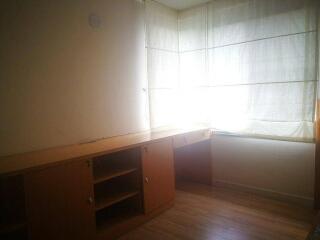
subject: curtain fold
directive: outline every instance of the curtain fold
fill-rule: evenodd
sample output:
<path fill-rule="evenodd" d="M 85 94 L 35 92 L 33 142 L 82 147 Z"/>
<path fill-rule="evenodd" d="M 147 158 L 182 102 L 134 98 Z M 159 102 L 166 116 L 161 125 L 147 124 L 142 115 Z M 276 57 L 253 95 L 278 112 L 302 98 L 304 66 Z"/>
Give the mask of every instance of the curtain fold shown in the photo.
<path fill-rule="evenodd" d="M 174 10 L 171 9 L 151 0 L 146 0 L 146 33 L 147 69 L 149 101 L 150 123 L 151 128 L 155 128 L 164 126 L 171 125 L 176 118 L 177 112 L 176 114 L 178 79 L 179 62 L 178 35 L 178 13 Z"/>

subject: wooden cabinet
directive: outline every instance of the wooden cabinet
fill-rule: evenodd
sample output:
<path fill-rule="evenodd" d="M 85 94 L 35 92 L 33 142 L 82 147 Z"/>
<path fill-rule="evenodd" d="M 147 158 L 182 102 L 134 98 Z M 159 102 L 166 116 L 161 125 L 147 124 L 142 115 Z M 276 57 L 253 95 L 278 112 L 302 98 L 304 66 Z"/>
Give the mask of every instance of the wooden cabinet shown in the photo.
<path fill-rule="evenodd" d="M 19 175 L 14 176 L 4 177 L 0 177 L 0 239 L 2 240 L 17 239 L 22 240 L 27 239 L 27 228 L 25 212 L 25 201 L 24 197 L 23 176 Z"/>
<path fill-rule="evenodd" d="M 174 176 L 174 168 L 173 155 L 172 140 L 171 138 L 148 144 L 142 147 L 143 176 L 144 196 L 144 208 L 146 214 L 156 209 L 169 202 L 174 200 L 175 189 Z"/>
<path fill-rule="evenodd" d="M 69 239 L 85 240 L 98 239 L 112 239 L 146 221 L 172 206 L 175 192 L 174 154 L 176 158 L 177 177 L 187 177 L 191 180 L 210 180 L 209 173 L 211 169 L 209 131 L 201 129 L 189 132 L 178 130 L 159 132 L 150 132 L 116 137 L 86 144 L 75 145 L 6 157 L 0 160 L 0 239 L 60 240 Z"/>
<path fill-rule="evenodd" d="M 212 183 L 212 168 L 211 145 L 211 140 L 206 140 L 199 142 L 193 144 L 178 148 L 176 148 L 174 152 L 175 166 L 175 170 L 177 181 L 184 180 L 201 183 L 211 185 Z"/>
<path fill-rule="evenodd" d="M 202 130 L 200 130 L 188 133 L 186 133 L 174 136 L 173 138 L 173 142 L 174 148 L 179 148 L 190 145 L 200 142 L 210 139 L 212 133 L 210 130 L 206 129 Z"/>
<path fill-rule="evenodd" d="M 25 174 L 26 209 L 28 221 L 29 235 L 31 240 L 58 240 L 69 239 L 86 240 L 93 239 L 95 231 L 95 221 L 92 182 L 92 170 L 90 161 L 82 160 L 34 171 Z"/>

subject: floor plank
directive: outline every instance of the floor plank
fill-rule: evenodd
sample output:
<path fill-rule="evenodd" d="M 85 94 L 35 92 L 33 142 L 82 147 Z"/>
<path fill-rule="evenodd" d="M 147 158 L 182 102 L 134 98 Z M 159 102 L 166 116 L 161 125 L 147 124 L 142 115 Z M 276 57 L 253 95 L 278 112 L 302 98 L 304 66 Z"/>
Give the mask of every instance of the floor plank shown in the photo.
<path fill-rule="evenodd" d="M 121 237 L 120 240 L 142 240 L 146 239 L 159 240 L 174 240 L 178 239 L 201 240 L 299 240 L 304 240 L 310 228 L 315 212 L 311 209 L 255 195 L 234 190 L 191 183 L 183 183 L 177 185 L 176 198 L 176 202 L 174 207 L 149 222 L 129 233 Z"/>

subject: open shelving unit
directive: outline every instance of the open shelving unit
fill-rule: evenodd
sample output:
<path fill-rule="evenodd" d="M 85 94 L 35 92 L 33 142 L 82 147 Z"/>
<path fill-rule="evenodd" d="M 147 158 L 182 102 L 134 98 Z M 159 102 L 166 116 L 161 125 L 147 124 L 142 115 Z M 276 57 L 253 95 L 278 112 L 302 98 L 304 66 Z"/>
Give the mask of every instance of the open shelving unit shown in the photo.
<path fill-rule="evenodd" d="M 138 170 L 138 168 L 132 167 L 122 167 L 124 168 L 113 169 L 109 170 L 111 172 L 108 172 L 108 170 L 109 169 L 107 169 L 99 170 L 95 177 L 94 182 L 96 184 L 112 179 L 116 177 L 118 177 L 123 176 L 136 171 Z M 103 171 L 105 170 L 105 172 Z"/>
<path fill-rule="evenodd" d="M 137 191 L 121 191 L 118 193 L 114 193 L 109 196 L 104 197 L 106 198 L 101 198 L 99 203 L 99 201 L 96 202 L 96 208 L 95 206 L 96 211 L 100 210 L 113 205 L 114 204 L 122 201 L 137 195 L 140 193 Z"/>
<path fill-rule="evenodd" d="M 28 238 L 27 233 L 27 229 L 25 209 L 24 188 L 23 177 L 19 175 L 20 176 L 13 176 L 0 178 L 0 239 L 3 240 L 19 239 L 23 240 Z"/>
<path fill-rule="evenodd" d="M 126 221 L 133 217 L 143 213 L 142 204 L 142 188 L 141 159 L 140 148 L 134 148 L 93 158 L 94 197 L 95 199 L 96 221 L 96 226 L 98 231 L 104 229 L 109 228 L 115 225 Z"/>

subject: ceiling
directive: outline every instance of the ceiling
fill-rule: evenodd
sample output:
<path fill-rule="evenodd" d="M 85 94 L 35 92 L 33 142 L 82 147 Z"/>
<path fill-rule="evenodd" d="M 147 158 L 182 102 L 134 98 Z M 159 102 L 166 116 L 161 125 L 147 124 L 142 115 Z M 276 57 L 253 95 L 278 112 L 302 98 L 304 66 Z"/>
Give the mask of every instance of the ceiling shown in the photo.
<path fill-rule="evenodd" d="M 186 9 L 197 5 L 200 4 L 208 2 L 210 0 L 156 0 L 156 1 L 165 5 L 171 8 L 173 8 L 179 10 Z"/>

